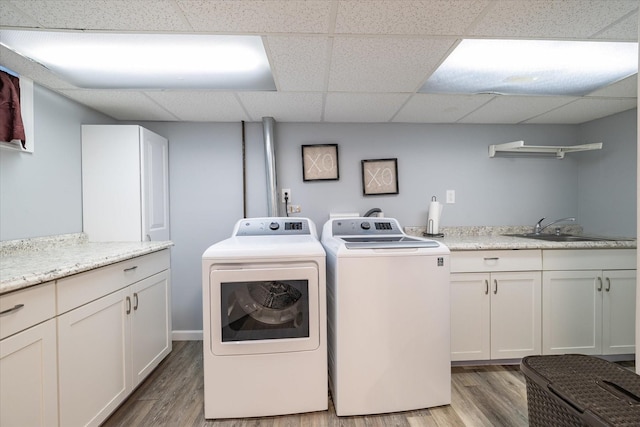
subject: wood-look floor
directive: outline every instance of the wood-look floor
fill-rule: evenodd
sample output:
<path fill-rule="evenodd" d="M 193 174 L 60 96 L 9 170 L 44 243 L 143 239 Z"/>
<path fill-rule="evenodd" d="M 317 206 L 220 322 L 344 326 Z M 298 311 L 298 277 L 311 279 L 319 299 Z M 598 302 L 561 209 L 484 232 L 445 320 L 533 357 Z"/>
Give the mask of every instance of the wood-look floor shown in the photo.
<path fill-rule="evenodd" d="M 292 426 L 322 427 L 401 426 L 415 427 L 422 426 L 510 426 L 527 426 L 526 388 L 524 378 L 517 366 L 452 367 L 452 404 L 448 406 L 393 414 L 344 417 L 337 417 L 331 401 L 328 411 L 273 417 L 225 420 L 205 420 L 203 410 L 203 366 L 201 341 L 178 341 L 173 343 L 173 351 L 115 413 L 105 422 L 103 426 L 172 426 L 249 427 L 254 426 L 269 427 Z"/>

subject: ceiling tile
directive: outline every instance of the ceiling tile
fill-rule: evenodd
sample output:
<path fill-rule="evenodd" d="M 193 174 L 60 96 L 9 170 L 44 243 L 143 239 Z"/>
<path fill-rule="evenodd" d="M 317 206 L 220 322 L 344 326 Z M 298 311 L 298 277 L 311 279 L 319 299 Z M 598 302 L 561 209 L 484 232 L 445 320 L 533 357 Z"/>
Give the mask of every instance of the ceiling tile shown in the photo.
<path fill-rule="evenodd" d="M 162 121 L 176 121 L 177 118 L 161 107 L 141 92 L 133 91 L 105 90 L 68 89 L 58 91 L 66 96 L 112 117 L 118 120 L 139 120 Z"/>
<path fill-rule="evenodd" d="M 274 117 L 275 121 L 290 122 L 319 122 L 321 118 L 322 108 L 322 93 L 288 93 L 266 92 L 239 92 L 238 96 L 249 114 L 252 121 L 261 121 L 263 117 Z"/>
<path fill-rule="evenodd" d="M 333 46 L 333 54 L 329 79 L 329 91 L 364 92 L 383 92 L 394 93 L 415 91 L 435 68 L 454 43 L 455 39 L 436 39 L 401 37 L 382 38 L 372 37 L 336 37 Z"/>
<path fill-rule="evenodd" d="M 637 98 L 638 92 L 638 75 L 635 74 L 627 78 L 612 84 L 606 87 L 595 91 L 589 94 L 588 97 L 605 97 L 628 98 Z"/>
<path fill-rule="evenodd" d="M 495 2 L 470 33 L 477 36 L 508 37 L 570 38 L 585 39 L 597 33 L 634 10 L 638 8 L 638 0 L 515 0 Z M 635 37 L 637 39 L 637 27 Z"/>
<path fill-rule="evenodd" d="M 30 17 L 12 5 L 12 2 L 6 0 L 2 0 L 0 3 L 0 26 L 29 27 L 37 27 L 39 24 Z"/>
<path fill-rule="evenodd" d="M 373 94 L 351 93 L 329 93 L 326 98 L 324 117 L 324 121 L 329 122 L 385 122 L 390 121 L 393 116 L 407 99 L 410 94 Z"/>
<path fill-rule="evenodd" d="M 594 38 L 599 39 L 622 41 L 638 41 L 638 13 L 634 13 L 621 21 L 614 24 L 610 27 L 594 35 Z"/>
<path fill-rule="evenodd" d="M 248 117 L 234 93 L 230 92 L 207 91 L 197 90 L 167 90 L 165 91 L 147 91 L 145 94 L 174 115 L 181 121 L 206 122 L 229 122 L 247 120 Z"/>
<path fill-rule="evenodd" d="M 527 121 L 524 123 L 553 124 L 578 124 L 597 119 L 628 110 L 637 107 L 637 99 L 593 98 L 581 98 L 576 101 Z"/>
<path fill-rule="evenodd" d="M 329 30 L 331 2 L 323 0 L 261 0 L 257 1 L 253 0 L 215 1 L 207 0 L 177 0 L 177 2 L 196 31 L 201 31 L 259 33 L 325 33 Z"/>
<path fill-rule="evenodd" d="M 292 37 L 268 36 L 266 45 L 278 89 L 284 91 L 320 91 L 325 90 L 328 65 L 329 38 L 325 37 Z"/>
<path fill-rule="evenodd" d="M 471 95 L 420 94 L 419 94 L 415 94 L 411 98 L 398 114 L 394 117 L 393 122 L 424 123 L 453 123 L 486 103 L 496 96 L 492 95 L 483 94 Z"/>
<path fill-rule="evenodd" d="M 478 109 L 461 119 L 458 123 L 489 123 L 514 124 L 522 122 L 576 100 L 576 97 L 553 96 L 496 96 L 495 98 Z"/>
<path fill-rule="evenodd" d="M 450 35 L 463 34 L 466 29 L 490 2 L 485 0 L 481 1 L 457 0 L 444 1 L 440 0 L 412 1 L 404 1 L 400 4 L 393 1 L 377 0 L 379 1 L 339 1 L 335 33 L 352 34 L 441 34 Z"/>
<path fill-rule="evenodd" d="M 117 0 L 113 1 L 99 0 L 33 0 L 21 1 L 12 1 L 12 4 L 39 22 L 41 26 L 55 29 L 130 30 L 153 31 L 190 31 L 191 29 L 180 10 L 173 1 L 161 0 Z"/>

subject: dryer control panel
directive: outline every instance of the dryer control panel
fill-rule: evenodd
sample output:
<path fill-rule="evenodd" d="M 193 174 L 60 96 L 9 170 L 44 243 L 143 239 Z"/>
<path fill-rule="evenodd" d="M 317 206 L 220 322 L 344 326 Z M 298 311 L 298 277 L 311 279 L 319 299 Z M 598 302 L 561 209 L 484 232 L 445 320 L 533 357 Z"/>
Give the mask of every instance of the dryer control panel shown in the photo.
<path fill-rule="evenodd" d="M 286 218 L 275 217 L 271 218 L 249 218 L 238 221 L 234 230 L 234 236 L 262 236 L 285 235 L 311 235 L 312 233 L 310 220 L 306 218 Z"/>
<path fill-rule="evenodd" d="M 332 236 L 358 235 L 402 235 L 404 234 L 397 220 L 392 218 L 347 218 L 343 219 L 334 219 L 332 225 Z"/>

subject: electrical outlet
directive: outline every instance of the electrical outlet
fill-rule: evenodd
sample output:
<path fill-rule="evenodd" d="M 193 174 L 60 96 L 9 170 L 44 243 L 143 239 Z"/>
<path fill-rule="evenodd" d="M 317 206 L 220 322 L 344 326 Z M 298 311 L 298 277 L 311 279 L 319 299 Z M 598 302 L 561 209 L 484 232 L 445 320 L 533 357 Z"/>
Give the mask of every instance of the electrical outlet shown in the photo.
<path fill-rule="evenodd" d="M 281 188 L 281 202 L 283 203 L 287 202 L 285 200 L 285 195 L 287 195 L 288 199 L 289 204 L 292 201 L 291 190 L 287 188 L 283 188 L 282 190 Z"/>
<path fill-rule="evenodd" d="M 301 206 L 299 205 L 288 205 L 288 212 L 289 214 L 296 213 L 300 213 L 301 211 Z"/>
<path fill-rule="evenodd" d="M 455 202 L 455 190 L 447 190 L 446 193 L 446 203 L 449 204 L 454 204 Z"/>

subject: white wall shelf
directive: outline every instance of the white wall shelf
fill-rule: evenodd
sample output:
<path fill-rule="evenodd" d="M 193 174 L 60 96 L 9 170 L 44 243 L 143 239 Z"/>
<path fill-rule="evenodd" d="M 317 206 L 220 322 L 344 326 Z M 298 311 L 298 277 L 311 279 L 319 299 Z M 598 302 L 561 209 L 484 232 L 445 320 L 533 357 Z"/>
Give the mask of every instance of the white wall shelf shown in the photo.
<path fill-rule="evenodd" d="M 531 155 L 535 155 L 560 159 L 564 158 L 565 153 L 583 151 L 602 149 L 603 143 L 593 143 L 570 146 L 541 146 L 525 145 L 523 141 L 515 141 L 513 142 L 489 145 L 489 157 L 491 158 L 495 157 L 499 153 L 504 153 L 508 155 L 519 155 L 524 156 Z"/>

